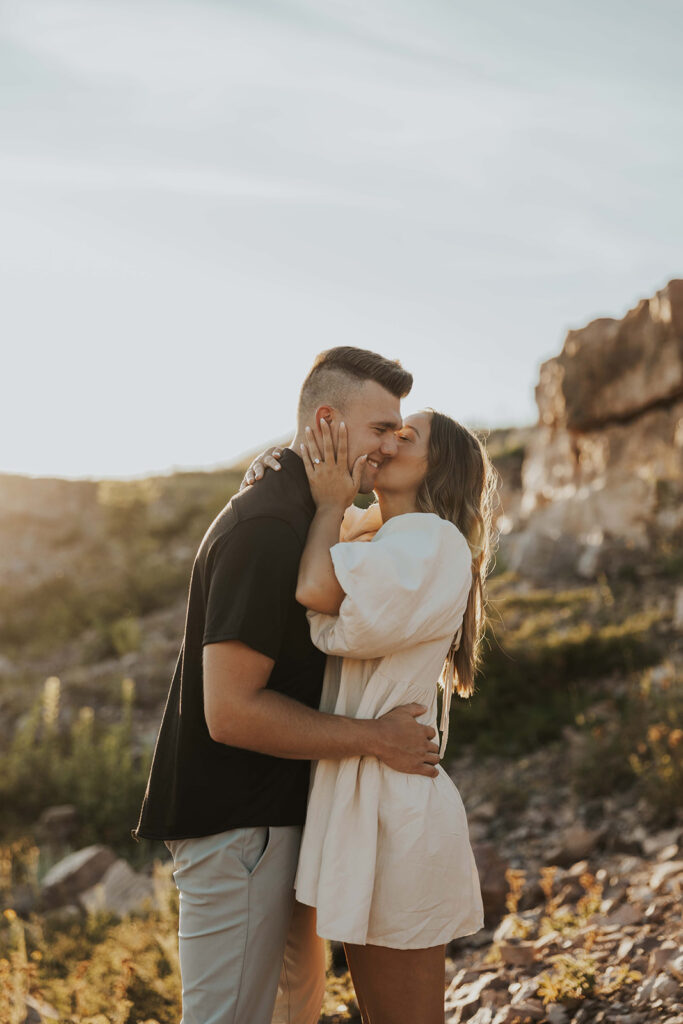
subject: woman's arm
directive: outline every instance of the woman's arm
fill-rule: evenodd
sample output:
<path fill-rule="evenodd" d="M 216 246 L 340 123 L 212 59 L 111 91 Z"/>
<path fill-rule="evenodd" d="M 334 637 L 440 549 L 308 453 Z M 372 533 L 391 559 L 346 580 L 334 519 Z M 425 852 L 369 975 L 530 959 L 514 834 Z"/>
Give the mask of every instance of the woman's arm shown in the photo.
<path fill-rule="evenodd" d="M 301 444 L 301 453 L 317 510 L 311 523 L 300 564 L 296 594 L 296 600 L 310 610 L 332 615 L 338 612 L 345 595 L 335 573 L 330 549 L 339 542 L 340 528 L 346 509 L 357 493 L 365 455 L 357 460 L 350 473 L 347 458 L 347 437 L 345 425 L 340 424 L 335 453 L 330 427 L 323 419 L 320 425 L 322 437 L 322 452 L 310 428 L 306 428 L 306 445 Z"/>
<path fill-rule="evenodd" d="M 338 543 L 341 524 L 345 512 L 337 507 L 330 506 L 318 508 L 311 523 L 300 563 L 296 593 L 296 600 L 310 610 L 331 615 L 337 615 L 345 594 L 336 576 L 330 552 L 331 547 Z"/>

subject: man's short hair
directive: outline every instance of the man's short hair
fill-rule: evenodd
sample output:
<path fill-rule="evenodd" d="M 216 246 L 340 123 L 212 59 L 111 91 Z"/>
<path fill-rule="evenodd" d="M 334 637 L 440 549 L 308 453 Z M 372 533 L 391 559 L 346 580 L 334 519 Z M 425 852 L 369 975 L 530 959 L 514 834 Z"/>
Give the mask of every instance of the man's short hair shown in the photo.
<path fill-rule="evenodd" d="M 300 422 L 321 404 L 327 404 L 344 411 L 345 401 L 355 388 L 370 380 L 374 381 L 397 398 L 404 398 L 411 391 L 413 376 L 402 367 L 398 360 L 391 360 L 371 351 L 350 346 L 340 346 L 321 352 L 317 357 L 302 386 L 299 399 L 298 414 Z"/>

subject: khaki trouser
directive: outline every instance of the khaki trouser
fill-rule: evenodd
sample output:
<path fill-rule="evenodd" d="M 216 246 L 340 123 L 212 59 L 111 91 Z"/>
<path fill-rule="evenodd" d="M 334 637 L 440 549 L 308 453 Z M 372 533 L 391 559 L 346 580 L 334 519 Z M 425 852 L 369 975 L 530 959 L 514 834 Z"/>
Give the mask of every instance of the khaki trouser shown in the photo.
<path fill-rule="evenodd" d="M 180 894 L 179 950 L 183 995 L 183 1024 L 318 1024 L 325 988 L 325 943 L 316 934 L 314 909 L 295 902 L 293 886 L 301 836 L 301 827 L 240 828 L 201 838 L 166 842 L 175 862 L 173 876 Z"/>

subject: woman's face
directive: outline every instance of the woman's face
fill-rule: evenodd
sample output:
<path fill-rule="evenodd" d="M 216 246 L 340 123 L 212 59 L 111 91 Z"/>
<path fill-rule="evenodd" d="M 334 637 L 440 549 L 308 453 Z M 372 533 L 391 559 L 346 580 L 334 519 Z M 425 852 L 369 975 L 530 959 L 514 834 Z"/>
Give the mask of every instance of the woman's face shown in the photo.
<path fill-rule="evenodd" d="M 428 465 L 428 451 L 431 421 L 431 413 L 419 412 L 405 418 L 402 426 L 396 433 L 398 449 L 396 455 L 382 464 L 375 477 L 375 489 L 381 492 L 404 493 L 416 493 L 426 474 Z"/>

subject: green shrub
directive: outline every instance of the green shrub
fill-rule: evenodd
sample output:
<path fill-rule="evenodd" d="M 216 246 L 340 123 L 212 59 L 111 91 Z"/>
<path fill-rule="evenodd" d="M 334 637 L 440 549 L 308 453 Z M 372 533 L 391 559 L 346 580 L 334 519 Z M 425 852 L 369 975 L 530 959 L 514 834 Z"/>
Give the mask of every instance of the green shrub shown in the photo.
<path fill-rule="evenodd" d="M 168 866 L 155 866 L 155 887 L 158 893 L 157 908 L 142 916 L 128 915 L 122 921 L 110 914 L 96 914 L 70 921 L 33 918 L 28 926 L 9 908 L 0 918 L 0 1020 L 19 1024 L 27 1019 L 26 994 L 36 991 L 59 1012 L 59 1019 L 77 1024 L 93 1024 L 100 1021 L 112 1024 L 135 1024 L 140 1021 L 155 1021 L 159 1024 L 174 1024 L 179 1019 L 181 1007 L 181 985 L 177 954 L 177 893 L 170 881 Z"/>
<path fill-rule="evenodd" d="M 676 808 L 683 806 L 683 681 L 677 677 L 673 666 L 663 666 L 667 670 L 656 675 L 651 671 L 644 673 L 637 686 L 630 688 L 601 707 L 579 716 L 578 721 L 583 741 L 572 767 L 573 784 L 580 795 L 587 798 L 607 795 L 620 788 L 635 787 L 636 794 L 645 797 L 654 821 L 664 825 L 671 822 Z"/>
<path fill-rule="evenodd" d="M 571 723 L 595 698 L 595 682 L 616 673 L 624 674 L 655 663 L 661 657 L 661 643 L 652 629 L 664 615 L 660 610 L 632 611 L 615 599 L 605 580 L 592 587 L 560 591 L 537 590 L 505 595 L 504 589 L 509 580 L 496 581 L 495 610 L 485 640 L 485 653 L 474 696 L 467 700 L 453 697 L 449 749 L 454 752 L 464 743 L 474 743 L 479 752 L 515 754 L 534 748 L 559 737 L 564 726 Z M 506 626 L 498 640 L 499 622 Z"/>
<path fill-rule="evenodd" d="M 132 679 L 122 681 L 122 713 L 120 722 L 106 725 L 96 722 L 92 708 L 82 707 L 69 731 L 59 730 L 60 682 L 55 676 L 46 681 L 43 696 L 20 725 L 7 752 L 0 757 L 0 815 L 5 830 L 32 825 L 46 807 L 59 804 L 75 804 L 82 824 L 77 839 L 79 844 L 106 843 L 130 852 L 130 828 L 135 824 L 147 781 L 149 757 L 134 756 L 131 733 L 134 686 Z"/>

